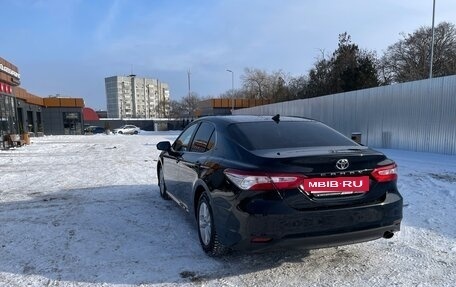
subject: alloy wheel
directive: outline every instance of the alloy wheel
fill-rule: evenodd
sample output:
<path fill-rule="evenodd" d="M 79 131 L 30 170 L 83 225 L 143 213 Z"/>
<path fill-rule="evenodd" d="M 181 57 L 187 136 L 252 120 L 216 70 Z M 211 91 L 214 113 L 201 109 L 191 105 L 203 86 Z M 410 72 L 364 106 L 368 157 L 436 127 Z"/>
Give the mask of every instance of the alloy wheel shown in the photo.
<path fill-rule="evenodd" d="M 211 240 L 212 231 L 211 220 L 211 215 L 208 207 L 206 203 L 207 202 L 202 201 L 200 205 L 199 212 L 199 218 L 198 216 L 199 224 L 199 231 L 201 239 L 204 245 L 208 246 Z"/>

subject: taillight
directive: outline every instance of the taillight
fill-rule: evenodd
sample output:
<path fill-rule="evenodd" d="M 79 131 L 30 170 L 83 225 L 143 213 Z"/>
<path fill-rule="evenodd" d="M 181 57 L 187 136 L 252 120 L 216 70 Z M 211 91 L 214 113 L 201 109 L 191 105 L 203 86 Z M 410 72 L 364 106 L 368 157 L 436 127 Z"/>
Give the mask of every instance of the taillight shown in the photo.
<path fill-rule="evenodd" d="M 382 167 L 379 167 L 374 169 L 371 174 L 378 182 L 384 182 L 393 181 L 397 179 L 397 166 L 396 164 L 393 164 Z"/>
<path fill-rule="evenodd" d="M 302 182 L 305 176 L 293 174 L 275 173 L 252 172 L 230 169 L 226 169 L 224 172 L 227 177 L 239 188 L 245 190 L 263 190 L 284 189 L 288 189 L 297 188 Z"/>

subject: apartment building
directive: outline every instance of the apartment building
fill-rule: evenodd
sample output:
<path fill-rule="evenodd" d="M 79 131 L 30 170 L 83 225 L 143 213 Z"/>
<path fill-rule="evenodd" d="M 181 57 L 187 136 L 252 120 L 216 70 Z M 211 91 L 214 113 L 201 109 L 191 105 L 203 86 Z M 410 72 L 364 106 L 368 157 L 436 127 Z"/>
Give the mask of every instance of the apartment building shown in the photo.
<path fill-rule="evenodd" d="M 110 118 L 142 118 L 146 119 L 151 118 L 162 118 L 167 117 L 169 110 L 169 102 L 170 94 L 168 84 L 161 82 L 157 79 L 138 77 L 135 75 L 127 76 L 114 76 L 105 78 L 105 83 L 107 102 L 107 116 Z"/>

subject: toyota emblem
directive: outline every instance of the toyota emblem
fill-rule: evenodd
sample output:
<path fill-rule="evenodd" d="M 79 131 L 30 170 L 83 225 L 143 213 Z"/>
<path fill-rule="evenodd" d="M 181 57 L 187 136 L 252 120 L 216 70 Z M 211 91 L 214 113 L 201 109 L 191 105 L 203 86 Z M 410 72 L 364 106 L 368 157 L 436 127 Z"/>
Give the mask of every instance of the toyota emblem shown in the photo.
<path fill-rule="evenodd" d="M 336 164 L 337 169 L 342 170 L 344 170 L 348 168 L 349 167 L 349 163 L 348 159 L 341 159 L 337 161 Z"/>

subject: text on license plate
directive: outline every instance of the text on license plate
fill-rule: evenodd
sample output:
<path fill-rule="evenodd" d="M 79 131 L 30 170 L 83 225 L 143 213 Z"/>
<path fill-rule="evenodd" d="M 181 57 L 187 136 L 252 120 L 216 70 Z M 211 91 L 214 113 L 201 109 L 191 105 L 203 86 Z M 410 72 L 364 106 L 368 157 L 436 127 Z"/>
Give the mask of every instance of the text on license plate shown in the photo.
<path fill-rule="evenodd" d="M 316 178 L 304 179 L 303 187 L 305 191 L 314 192 L 322 191 L 327 192 L 339 192 L 344 191 L 365 192 L 369 191 L 369 176 L 360 176 L 358 177 L 345 177 L 323 178 Z"/>

